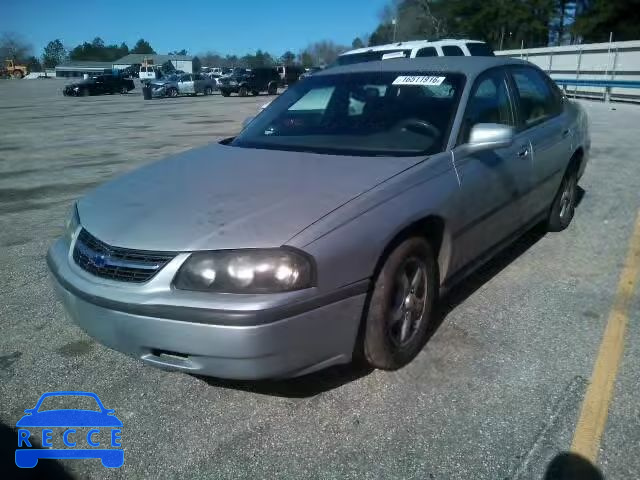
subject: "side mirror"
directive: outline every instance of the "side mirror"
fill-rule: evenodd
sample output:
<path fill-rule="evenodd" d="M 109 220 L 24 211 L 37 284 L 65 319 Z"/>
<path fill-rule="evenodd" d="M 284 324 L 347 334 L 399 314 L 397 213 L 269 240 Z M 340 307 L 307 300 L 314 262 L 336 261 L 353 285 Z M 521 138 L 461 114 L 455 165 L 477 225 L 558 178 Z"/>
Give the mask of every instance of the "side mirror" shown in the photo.
<path fill-rule="evenodd" d="M 246 128 L 249 123 L 251 123 L 255 117 L 254 116 L 250 116 L 246 118 L 245 119 L 242 123 L 242 127 L 243 129 Z"/>
<path fill-rule="evenodd" d="M 504 124 L 486 123 L 481 123 L 473 126 L 471 130 L 468 143 L 465 146 L 466 150 L 470 153 L 486 150 L 496 149 L 508 147 L 513 143 L 514 135 L 514 131 L 513 127 Z"/>

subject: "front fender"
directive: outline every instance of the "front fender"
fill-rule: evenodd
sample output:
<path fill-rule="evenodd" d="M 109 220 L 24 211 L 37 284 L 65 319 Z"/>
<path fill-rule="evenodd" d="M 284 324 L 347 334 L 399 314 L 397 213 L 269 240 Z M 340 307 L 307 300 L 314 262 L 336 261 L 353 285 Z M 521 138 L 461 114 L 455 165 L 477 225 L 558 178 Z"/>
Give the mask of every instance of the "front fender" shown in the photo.
<path fill-rule="evenodd" d="M 435 216 L 444 220 L 443 242 L 440 249 L 439 262 L 443 280 L 447 276 L 452 249 L 449 231 L 455 228 L 454 221 L 448 221 L 454 216 L 455 200 L 459 187 L 455 173 L 447 160 L 451 156 L 447 154 L 439 159 L 434 158 L 417 165 L 375 189 L 351 201 L 286 243 L 302 249 L 314 257 L 319 267 L 318 276 L 318 288 L 329 291 L 371 277 L 385 249 L 399 233 L 421 220 L 430 216 Z"/>

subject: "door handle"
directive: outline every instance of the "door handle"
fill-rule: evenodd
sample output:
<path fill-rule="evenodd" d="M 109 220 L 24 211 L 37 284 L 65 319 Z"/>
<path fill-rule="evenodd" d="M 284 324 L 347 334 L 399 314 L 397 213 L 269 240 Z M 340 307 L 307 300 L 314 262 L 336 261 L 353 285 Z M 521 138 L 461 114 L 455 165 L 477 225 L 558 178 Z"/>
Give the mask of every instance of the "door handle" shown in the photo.
<path fill-rule="evenodd" d="M 518 157 L 523 158 L 527 157 L 529 153 L 529 147 L 530 146 L 526 145 L 522 147 L 521 148 L 517 154 Z"/>
<path fill-rule="evenodd" d="M 570 129 L 567 129 L 563 130 L 562 134 L 562 138 L 565 138 L 570 135 L 571 131 Z"/>

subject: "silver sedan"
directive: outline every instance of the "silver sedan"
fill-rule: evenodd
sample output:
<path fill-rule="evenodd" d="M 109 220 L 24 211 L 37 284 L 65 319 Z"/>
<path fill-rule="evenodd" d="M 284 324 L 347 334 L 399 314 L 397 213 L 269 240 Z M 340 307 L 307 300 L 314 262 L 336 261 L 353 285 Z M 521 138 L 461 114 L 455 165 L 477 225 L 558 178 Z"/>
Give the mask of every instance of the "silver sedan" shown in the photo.
<path fill-rule="evenodd" d="M 578 181 L 584 171 L 590 146 L 586 112 L 565 97 L 545 73 L 529 63 L 510 59 L 472 57 L 466 58 L 398 59 L 327 69 L 289 88 L 249 123 L 238 136 L 151 164 L 93 190 L 73 207 L 64 236 L 51 246 L 47 259 L 59 295 L 74 322 L 105 345 L 155 366 L 218 377 L 250 379 L 296 376 L 355 359 L 381 369 L 398 369 L 412 360 L 424 345 L 438 297 L 527 229 L 542 222 L 551 232 L 567 228 L 574 214 Z"/>

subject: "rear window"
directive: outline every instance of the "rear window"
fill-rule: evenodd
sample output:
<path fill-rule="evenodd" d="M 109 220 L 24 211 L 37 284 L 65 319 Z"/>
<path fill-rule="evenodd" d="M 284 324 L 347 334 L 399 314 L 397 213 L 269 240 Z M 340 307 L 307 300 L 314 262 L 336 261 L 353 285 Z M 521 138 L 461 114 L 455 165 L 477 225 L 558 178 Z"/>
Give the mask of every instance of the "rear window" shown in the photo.
<path fill-rule="evenodd" d="M 466 45 L 469 51 L 472 56 L 495 56 L 493 50 L 485 43 L 467 43 Z"/>
<path fill-rule="evenodd" d="M 400 53 L 406 58 L 410 58 L 411 50 L 407 49 L 398 49 L 396 50 L 371 51 L 355 54 L 348 54 L 339 56 L 337 60 L 337 65 L 351 65 L 351 64 L 382 60 L 382 57 L 389 54 Z"/>
<path fill-rule="evenodd" d="M 442 49 L 445 56 L 464 56 L 464 52 L 462 51 L 460 47 L 456 46 L 448 45 L 450 46 L 443 46 Z"/>

